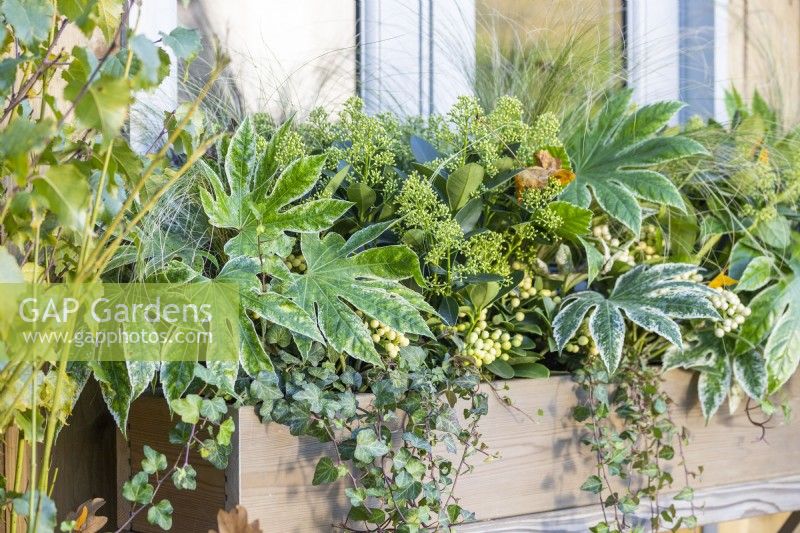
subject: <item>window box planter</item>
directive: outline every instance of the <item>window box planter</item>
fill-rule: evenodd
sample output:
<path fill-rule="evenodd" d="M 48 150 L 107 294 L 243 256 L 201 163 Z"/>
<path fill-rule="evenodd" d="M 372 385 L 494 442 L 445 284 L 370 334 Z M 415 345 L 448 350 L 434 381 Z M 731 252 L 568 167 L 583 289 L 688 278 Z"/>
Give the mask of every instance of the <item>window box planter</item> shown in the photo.
<path fill-rule="evenodd" d="M 501 458 L 485 464 L 475 457 L 476 469 L 459 480 L 456 492 L 465 508 L 473 511 L 480 522 L 459 527 L 459 531 L 582 531 L 602 518 L 596 495 L 579 490 L 586 477 L 595 472 L 589 450 L 579 442 L 582 430 L 571 418 L 571 408 L 576 404 L 575 383 L 567 376 L 541 380 L 518 380 L 498 383 L 498 395 L 491 394 L 489 413 L 479 427 L 490 450 L 500 452 Z M 233 457 L 225 473 L 197 459 L 198 491 L 177 491 L 168 483 L 162 491 L 175 507 L 173 532 L 194 532 L 215 529 L 217 509 L 242 504 L 252 519 L 259 519 L 265 531 L 297 532 L 326 531 L 347 512 L 344 481 L 334 485 L 311 486 L 316 461 L 324 454 L 333 454 L 330 446 L 309 438 L 296 438 L 279 424 L 261 424 L 252 408 L 238 411 Z M 706 425 L 696 400 L 696 376 L 683 370 L 666 373 L 664 388 L 675 401 L 671 413 L 676 424 L 688 427 L 692 439 L 685 451 L 690 470 L 703 466 L 702 477 L 694 481 L 696 514 L 702 524 L 761 514 L 800 509 L 800 423 L 797 419 L 769 428 L 765 440 L 759 440 L 760 430 L 751 424 L 742 408 L 732 416 L 724 408 Z M 129 441 L 118 441 L 118 485 L 128 478 L 131 464 L 138 465 L 144 443 L 165 452 L 175 448 L 167 443 L 165 427 L 169 427 L 170 416 L 163 400 L 151 397 L 136 400 L 129 419 Z M 800 410 L 800 379 L 792 380 L 785 392 L 794 411 Z M 134 521 L 134 532 L 160 531 L 142 519 Z M 117 514 L 124 520 L 128 509 L 120 503 Z M 507 395 L 513 400 L 513 407 L 506 406 L 500 398 Z"/>

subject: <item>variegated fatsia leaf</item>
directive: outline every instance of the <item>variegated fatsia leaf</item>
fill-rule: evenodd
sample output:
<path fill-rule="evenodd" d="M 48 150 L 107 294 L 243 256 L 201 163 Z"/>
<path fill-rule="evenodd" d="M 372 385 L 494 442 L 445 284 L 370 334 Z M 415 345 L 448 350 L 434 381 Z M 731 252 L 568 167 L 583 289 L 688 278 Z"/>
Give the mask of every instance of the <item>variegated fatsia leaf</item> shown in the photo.
<path fill-rule="evenodd" d="M 562 195 L 562 199 L 583 207 L 589 207 L 593 196 L 603 210 L 638 234 L 640 230 L 642 215 L 639 199 L 684 209 L 684 203 L 678 190 L 670 180 L 652 167 L 664 162 L 707 153 L 703 146 L 691 139 L 681 136 L 657 136 L 658 132 L 666 126 L 670 119 L 684 104 L 672 101 L 650 104 L 629 113 L 631 91 L 621 91 L 611 97 L 597 115 L 587 122 L 586 128 L 576 128 L 574 133 L 565 143 L 576 177 L 568 184 Z"/>
<path fill-rule="evenodd" d="M 200 200 L 211 224 L 216 227 L 239 230 L 237 234 L 225 244 L 225 251 L 230 257 L 241 256 L 255 257 L 274 254 L 285 256 L 290 252 L 294 241 L 286 232 L 314 233 L 327 229 L 351 207 L 351 202 L 328 198 L 300 201 L 318 183 L 325 160 L 325 155 L 304 157 L 291 163 L 276 177 L 275 148 L 287 130 L 289 122 L 277 131 L 263 152 L 258 150 L 258 136 L 249 118 L 242 123 L 232 138 L 225 159 L 225 183 L 210 166 L 200 161 L 198 165 L 199 171 L 212 191 L 200 188 Z"/>
<path fill-rule="evenodd" d="M 331 232 L 322 238 L 316 234 L 303 234 L 301 240 L 301 249 L 307 263 L 307 270 L 302 275 L 287 271 L 279 261 L 264 265 L 274 277 L 279 279 L 278 290 L 297 304 L 314 318 L 327 343 L 332 349 L 376 365 L 382 364 L 368 330 L 354 309 L 360 310 L 367 315 L 384 323 L 399 332 L 429 336 L 433 336 L 419 312 L 436 313 L 419 294 L 398 282 L 410 277 L 422 282 L 418 258 L 409 248 L 403 245 L 375 247 L 357 251 L 375 239 L 390 226 L 386 223 L 372 225 L 357 232 L 346 241 L 339 234 Z M 300 345 L 304 340 L 295 336 Z"/>
<path fill-rule="evenodd" d="M 646 330 L 659 335 L 678 347 L 682 347 L 681 331 L 675 319 L 707 318 L 718 319 L 718 314 L 709 300 L 716 292 L 700 284 L 684 280 L 681 276 L 696 271 L 697 266 L 684 264 L 664 264 L 650 267 L 639 265 L 618 278 L 612 291 L 608 298 L 594 291 L 586 291 L 575 293 L 566 298 L 560 311 L 553 323 L 553 334 L 560 351 L 575 334 L 587 314 L 592 311 L 589 321 L 589 330 L 607 370 L 611 373 L 615 372 L 621 360 L 626 328 L 623 314 L 629 321 Z"/>

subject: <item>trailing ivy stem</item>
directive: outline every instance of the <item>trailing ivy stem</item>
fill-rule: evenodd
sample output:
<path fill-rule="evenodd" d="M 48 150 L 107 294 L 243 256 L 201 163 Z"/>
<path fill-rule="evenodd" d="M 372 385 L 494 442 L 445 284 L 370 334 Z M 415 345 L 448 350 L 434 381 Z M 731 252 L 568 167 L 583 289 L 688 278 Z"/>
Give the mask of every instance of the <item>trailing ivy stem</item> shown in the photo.
<path fill-rule="evenodd" d="M 196 425 L 192 425 L 190 438 L 183 449 L 179 452 L 177 457 L 171 468 L 160 477 L 156 474 L 157 478 L 157 482 L 153 492 L 153 496 L 148 504 L 142 504 L 133 510 L 128 518 L 114 533 L 120 533 L 128 530 L 128 527 L 137 516 L 146 508 L 151 505 L 163 484 L 177 469 L 182 459 L 184 459 L 184 454 L 188 459 L 189 450 L 195 433 Z"/>

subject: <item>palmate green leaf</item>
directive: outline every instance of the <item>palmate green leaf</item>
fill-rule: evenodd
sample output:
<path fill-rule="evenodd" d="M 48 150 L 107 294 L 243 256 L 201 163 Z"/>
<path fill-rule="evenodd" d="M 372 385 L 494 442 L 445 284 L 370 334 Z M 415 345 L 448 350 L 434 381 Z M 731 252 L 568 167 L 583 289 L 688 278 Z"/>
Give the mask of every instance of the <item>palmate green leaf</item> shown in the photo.
<path fill-rule="evenodd" d="M 375 459 L 381 457 L 389 452 L 389 447 L 377 435 L 374 430 L 369 427 L 358 432 L 356 439 L 356 447 L 354 453 L 354 458 L 359 461 L 365 463 L 370 463 Z"/>
<path fill-rule="evenodd" d="M 251 319 L 248 315 L 249 311 L 268 321 L 285 327 L 294 333 L 313 340 L 322 341 L 315 319 L 304 309 L 288 297 L 269 290 L 264 291 L 257 276 L 261 271 L 261 266 L 256 258 L 239 256 L 228 261 L 213 280 L 202 275 L 181 262 L 173 262 L 165 275 L 170 282 L 208 283 L 212 282 L 236 284 L 239 288 L 241 306 L 237 324 L 240 344 L 238 348 L 239 361 L 242 367 L 249 376 L 253 377 L 262 371 L 273 371 L 273 366 Z M 186 362 L 175 362 L 162 365 L 162 383 L 166 384 L 165 393 L 168 400 L 180 397 L 194 376 L 194 362 L 190 368 Z M 174 375 L 164 375 L 165 368 L 169 369 Z"/>
<path fill-rule="evenodd" d="M 420 314 L 421 310 L 433 312 L 419 294 L 401 285 L 398 281 L 408 278 L 421 279 L 419 260 L 407 246 L 386 246 L 367 249 L 352 255 L 353 251 L 367 244 L 385 230 L 386 226 L 382 225 L 376 230 L 370 227 L 356 232 L 347 242 L 337 233 L 328 233 L 322 240 L 317 234 L 304 234 L 301 239 L 301 249 L 307 263 L 307 271 L 301 275 L 280 268 L 279 261 L 265 266 L 270 274 L 281 280 L 279 287 L 281 293 L 295 302 L 314 318 L 331 348 L 372 364 L 381 365 L 381 361 L 368 330 L 353 307 L 401 332 L 433 336 Z"/>
<path fill-rule="evenodd" d="M 351 202 L 326 198 L 295 203 L 311 191 L 320 178 L 325 159 L 325 155 L 300 158 L 292 163 L 274 180 L 270 171 L 275 169 L 275 146 L 279 141 L 283 128 L 278 131 L 268 145 L 264 154 L 259 153 L 257 146 L 258 137 L 249 117 L 242 124 L 232 138 L 226 156 L 225 164 L 226 184 L 208 165 L 200 163 L 199 168 L 212 190 L 200 189 L 201 202 L 211 224 L 217 227 L 238 230 L 238 234 L 224 245 L 228 256 L 258 256 L 276 254 L 284 257 L 290 252 L 294 241 L 286 232 L 314 233 L 327 229 L 352 206 Z"/>
<path fill-rule="evenodd" d="M 0 13 L 8 24 L 13 28 L 14 38 L 26 45 L 32 45 L 36 42 L 48 39 L 51 26 L 53 22 L 54 10 L 53 3 L 49 0 L 3 0 L 0 4 Z"/>
<path fill-rule="evenodd" d="M 64 226 L 73 229 L 78 229 L 82 227 L 85 221 L 83 220 L 85 208 L 88 204 L 90 195 L 87 177 L 73 164 L 62 164 L 50 167 L 43 177 L 34 180 L 34 190 L 36 194 L 46 199 L 50 210 L 57 215 Z"/>
<path fill-rule="evenodd" d="M 716 292 L 700 284 L 682 280 L 678 277 L 697 270 L 697 266 L 682 264 L 664 264 L 651 267 L 638 266 L 618 278 L 608 299 L 593 290 L 575 293 L 566 298 L 562 307 L 553 323 L 553 334 L 560 351 L 575 334 L 587 315 L 593 309 L 589 322 L 590 333 L 596 344 L 607 370 L 611 373 L 615 372 L 621 359 L 626 330 L 623 315 L 634 324 L 664 338 L 680 349 L 683 345 L 680 329 L 674 319 L 702 318 L 719 319 L 718 314 L 709 300 Z"/>
<path fill-rule="evenodd" d="M 171 503 L 165 499 L 161 499 L 158 503 L 151 506 L 148 510 L 147 515 L 147 519 L 150 524 L 156 525 L 162 529 L 167 530 L 171 529 L 173 520 L 172 519 L 173 508 Z"/>
<path fill-rule="evenodd" d="M 638 235 L 641 226 L 642 212 L 637 199 L 684 209 L 684 203 L 675 185 L 660 173 L 648 168 L 666 162 L 700 154 L 707 154 L 706 150 L 696 141 L 680 136 L 656 136 L 682 106 L 680 102 L 662 102 L 646 106 L 629 113 L 631 91 L 620 91 L 609 100 L 596 117 L 587 122 L 585 129 L 579 129 L 565 142 L 576 177 L 562 193 L 561 199 L 588 208 L 593 195 L 599 206 Z"/>

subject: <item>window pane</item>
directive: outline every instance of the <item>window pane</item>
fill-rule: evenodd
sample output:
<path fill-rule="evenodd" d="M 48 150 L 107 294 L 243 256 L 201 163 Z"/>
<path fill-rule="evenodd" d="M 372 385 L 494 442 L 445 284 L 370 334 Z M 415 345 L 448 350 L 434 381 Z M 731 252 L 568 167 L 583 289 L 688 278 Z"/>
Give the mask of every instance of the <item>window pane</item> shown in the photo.
<path fill-rule="evenodd" d="M 622 0 L 478 0 L 476 93 L 485 105 L 489 105 L 500 95 L 509 94 L 519 97 L 532 116 L 547 111 L 560 112 L 586 101 L 586 97 L 619 80 L 623 62 L 622 39 Z"/>

